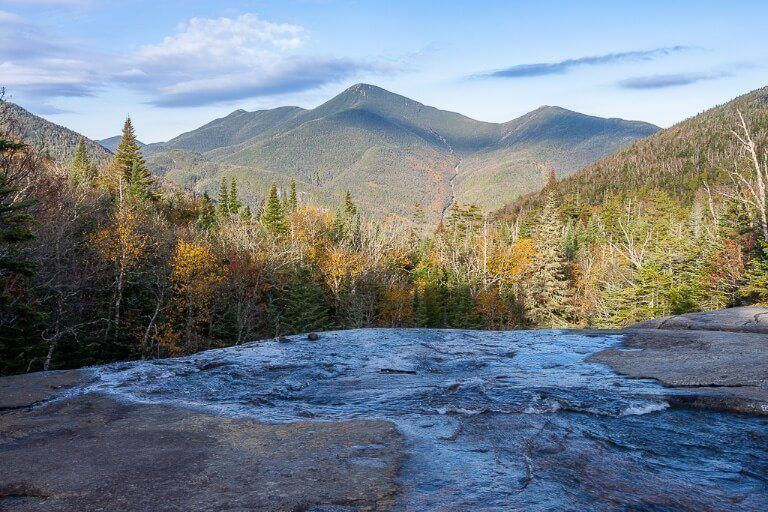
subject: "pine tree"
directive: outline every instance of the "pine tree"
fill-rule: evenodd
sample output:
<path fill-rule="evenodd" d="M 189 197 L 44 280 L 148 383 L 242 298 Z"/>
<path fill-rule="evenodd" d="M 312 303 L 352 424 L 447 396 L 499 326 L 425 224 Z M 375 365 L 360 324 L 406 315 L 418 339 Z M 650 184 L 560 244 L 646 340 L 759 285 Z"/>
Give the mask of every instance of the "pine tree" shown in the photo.
<path fill-rule="evenodd" d="M 237 186 L 237 182 L 235 178 L 231 176 L 230 181 L 228 203 L 228 210 L 231 215 L 238 215 L 243 205 L 238 196 Z"/>
<path fill-rule="evenodd" d="M 6 170 L 0 173 L 0 375 L 27 370 L 25 363 L 39 355 L 44 348 L 40 342 L 40 335 L 35 336 L 37 322 L 41 317 L 21 300 L 24 289 L 23 281 L 18 280 L 14 287 L 9 286 L 9 282 L 34 274 L 35 266 L 22 252 L 25 243 L 34 238 L 32 228 L 34 221 L 28 210 L 35 201 L 18 201 L 15 196 L 16 190 Z M 24 144 L 12 141 L 0 135 L 0 156 L 13 167 L 14 153 L 25 149 Z"/>
<path fill-rule="evenodd" d="M 229 206 L 230 195 L 229 194 L 229 190 L 226 178 L 222 177 L 219 190 L 217 201 L 216 211 L 217 215 L 220 219 L 225 219 L 230 215 Z"/>
<path fill-rule="evenodd" d="M 109 184 L 116 188 L 121 180 L 128 183 L 130 188 L 139 196 L 151 199 L 156 198 L 152 176 L 145 163 L 142 153 L 135 136 L 135 131 L 129 116 L 125 122 L 120 142 L 117 148 L 113 159 L 108 169 L 107 176 Z"/>
<path fill-rule="evenodd" d="M 546 327 L 562 327 L 567 325 L 572 313 L 572 289 L 567 273 L 567 263 L 563 252 L 562 243 L 563 224 L 559 216 L 556 202 L 553 196 L 549 196 L 546 201 L 534 233 L 534 243 L 537 253 L 528 284 L 525 303 L 529 319 L 539 326 Z"/>
<path fill-rule="evenodd" d="M 348 219 L 352 219 L 358 212 L 357 206 L 353 202 L 351 193 L 348 189 L 345 194 L 344 207 L 344 212 Z"/>
<path fill-rule="evenodd" d="M 215 219 L 215 210 L 211 199 L 207 192 L 204 192 L 199 205 L 198 212 L 197 225 L 202 229 L 208 229 L 213 226 Z"/>
<path fill-rule="evenodd" d="M 134 162 L 138 163 L 139 167 L 146 167 L 142 154 L 137 142 L 133 125 L 129 116 L 125 121 L 120 142 L 115 152 L 114 157 L 109 167 L 110 174 L 116 179 L 122 178 L 128 180 L 134 166 Z"/>
<path fill-rule="evenodd" d="M 295 211 L 298 205 L 295 179 L 292 178 L 290 184 L 290 188 L 288 200 L 288 205 L 289 211 Z"/>
<path fill-rule="evenodd" d="M 275 321 L 277 334 L 292 334 L 313 331 L 327 330 L 331 328 L 330 310 L 325 297 L 320 287 L 314 281 L 310 271 L 306 269 L 299 269 L 287 288 L 272 304 L 272 314 Z"/>
<path fill-rule="evenodd" d="M 96 175 L 96 170 L 88 156 L 84 141 L 84 138 L 81 137 L 78 142 L 75 152 L 75 156 L 70 164 L 71 178 L 74 183 L 79 184 L 91 184 L 95 181 Z"/>
<path fill-rule="evenodd" d="M 264 212 L 261 217 L 261 221 L 268 230 L 276 234 L 283 234 L 288 230 L 282 205 L 279 198 L 276 184 L 274 182 L 270 188 L 269 193 L 265 207 Z"/>
<path fill-rule="evenodd" d="M 130 196 L 144 200 L 153 200 L 157 198 L 157 195 L 154 189 L 154 182 L 146 168 L 141 166 L 139 162 L 134 161 L 132 167 L 128 180 L 128 193 Z"/>

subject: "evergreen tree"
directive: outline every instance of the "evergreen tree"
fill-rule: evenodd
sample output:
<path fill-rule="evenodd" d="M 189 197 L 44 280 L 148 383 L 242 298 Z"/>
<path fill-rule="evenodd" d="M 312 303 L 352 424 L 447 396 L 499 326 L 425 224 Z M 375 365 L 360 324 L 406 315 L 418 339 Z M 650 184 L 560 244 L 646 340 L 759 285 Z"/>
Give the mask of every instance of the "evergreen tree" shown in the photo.
<path fill-rule="evenodd" d="M 358 211 L 357 207 L 353 202 L 351 193 L 348 189 L 345 194 L 344 205 L 344 212 L 347 218 L 350 219 L 357 215 Z"/>
<path fill-rule="evenodd" d="M 237 186 L 237 182 L 235 178 L 231 176 L 230 181 L 228 203 L 228 210 L 231 215 L 238 215 L 243 205 L 241 201 L 238 196 Z"/>
<path fill-rule="evenodd" d="M 278 195 L 277 187 L 274 182 L 270 188 L 267 200 L 261 220 L 265 227 L 273 233 L 278 234 L 282 234 L 286 232 L 288 228 L 285 218 L 284 211 Z"/>
<path fill-rule="evenodd" d="M 321 288 L 316 284 L 310 271 L 305 268 L 300 268 L 296 273 L 290 284 L 272 304 L 272 313 L 276 326 L 276 334 L 292 334 L 313 331 L 327 330 L 331 328 L 330 309 Z"/>
<path fill-rule="evenodd" d="M 135 136 L 135 131 L 129 116 L 124 123 L 121 140 L 116 150 L 108 171 L 109 179 L 115 184 L 121 179 L 127 182 L 131 181 L 132 176 L 140 181 L 151 182 L 151 175 L 146 166 L 142 153 Z"/>
<path fill-rule="evenodd" d="M 346 191 L 343 203 L 339 205 L 331 227 L 332 236 L 336 241 L 346 240 L 352 242 L 354 246 L 359 247 L 362 238 L 360 214 L 357 207 L 354 203 L 350 192 Z"/>
<path fill-rule="evenodd" d="M 203 196 L 202 196 L 198 210 L 198 214 L 197 225 L 202 229 L 208 229 L 213 226 L 215 219 L 215 210 L 211 199 L 207 192 L 204 192 Z"/>
<path fill-rule="evenodd" d="M 289 211 L 295 211 L 298 205 L 295 179 L 292 178 L 290 184 L 290 189 L 288 199 L 288 207 Z"/>
<path fill-rule="evenodd" d="M 96 175 L 96 169 L 88 156 L 83 137 L 81 137 L 78 142 L 75 152 L 75 156 L 70 164 L 71 178 L 74 183 L 79 184 L 91 184 L 95 181 Z"/>
<path fill-rule="evenodd" d="M 34 274 L 35 266 L 22 252 L 23 245 L 35 237 L 32 228 L 34 221 L 28 210 L 35 203 L 31 201 L 18 201 L 15 197 L 16 189 L 12 184 L 8 174 L 9 168 L 0 169 L 0 375 L 27 370 L 23 363 L 30 360 L 43 349 L 39 335 L 34 337 L 36 322 L 41 318 L 21 300 L 24 290 L 23 281 L 17 281 L 13 288 L 9 284 L 20 277 L 28 277 Z M 25 146 L 0 135 L 0 154 L 9 166 L 13 166 L 14 153 L 24 150 Z"/>
<path fill-rule="evenodd" d="M 222 177 L 219 189 L 216 208 L 216 212 L 219 218 L 223 219 L 227 218 L 230 214 L 229 205 L 230 197 L 229 190 L 226 178 Z"/>
<path fill-rule="evenodd" d="M 128 194 L 133 197 L 144 200 L 156 200 L 158 196 L 154 189 L 154 182 L 147 168 L 141 165 L 139 161 L 134 161 L 132 165 L 131 171 L 127 181 L 128 185 Z"/>
<path fill-rule="evenodd" d="M 563 225 L 553 196 L 549 196 L 546 201 L 534 234 L 534 243 L 537 253 L 528 283 L 525 303 L 529 319 L 539 326 L 546 327 L 562 327 L 567 325 L 572 313 L 572 290 L 567 273 L 567 265 L 562 246 Z"/>

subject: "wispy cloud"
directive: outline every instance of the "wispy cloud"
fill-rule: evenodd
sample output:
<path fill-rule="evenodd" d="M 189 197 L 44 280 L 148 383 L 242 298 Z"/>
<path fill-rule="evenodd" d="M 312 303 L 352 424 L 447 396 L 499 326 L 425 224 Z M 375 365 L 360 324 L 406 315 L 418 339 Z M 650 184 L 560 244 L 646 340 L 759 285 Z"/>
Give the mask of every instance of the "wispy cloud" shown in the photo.
<path fill-rule="evenodd" d="M 51 100 L 58 97 L 90 96 L 103 85 L 103 74 L 99 67 L 103 64 L 103 57 L 86 49 L 62 42 L 37 25 L 23 18 L 0 11 L 0 86 L 7 87 L 10 94 L 38 106 L 37 111 L 52 112 L 56 109 L 49 104 Z"/>
<path fill-rule="evenodd" d="M 165 107 L 180 107 L 197 106 L 263 96 L 305 91 L 364 72 L 378 72 L 392 67 L 381 63 L 326 56 L 311 56 L 298 53 L 309 39 L 303 27 L 291 24 L 279 24 L 263 20 L 254 14 L 247 14 L 234 18 L 203 19 L 196 18 L 180 25 L 177 33 L 164 39 L 161 43 L 142 47 L 136 54 L 130 57 L 130 68 L 116 75 L 117 79 L 149 92 L 152 97 L 150 104 Z"/>
<path fill-rule="evenodd" d="M 54 37 L 46 30 L 18 17 L 0 12 L 0 80 L 11 92 L 43 104 L 57 97 L 86 96 L 109 87 L 129 88 L 147 96 L 149 104 L 168 108 L 199 106 L 251 98 L 305 91 L 362 74 L 394 72 L 398 63 L 379 60 L 362 60 L 302 53 L 309 38 L 304 28 L 298 25 L 274 23 L 251 13 L 231 18 L 194 18 L 180 24 L 174 32 L 157 43 L 143 46 L 133 53 L 121 55 L 101 54 Z"/>
<path fill-rule="evenodd" d="M 725 72 L 708 73 L 702 72 L 688 72 L 690 73 L 664 74 L 634 77 L 622 80 L 617 84 L 621 87 L 627 89 L 658 89 L 688 85 L 702 81 L 713 80 L 725 77 L 731 76 L 731 73 Z"/>
<path fill-rule="evenodd" d="M 559 74 L 563 74 L 575 68 L 590 66 L 608 65 L 627 62 L 648 61 L 691 49 L 686 46 L 671 46 L 645 50 L 614 53 L 568 59 L 556 62 L 542 63 L 519 64 L 507 68 L 481 73 L 474 77 L 479 78 L 522 78 L 543 76 Z"/>
<path fill-rule="evenodd" d="M 357 74 L 363 71 L 378 72 L 382 70 L 378 64 L 361 62 L 355 60 L 323 57 L 303 57 L 299 56 L 260 66 L 258 71 L 233 72 L 223 75 L 206 78 L 183 81 L 160 88 L 151 103 L 156 106 L 165 107 L 178 107 L 199 106 L 215 103 L 233 101 L 242 99 L 307 91 Z"/>

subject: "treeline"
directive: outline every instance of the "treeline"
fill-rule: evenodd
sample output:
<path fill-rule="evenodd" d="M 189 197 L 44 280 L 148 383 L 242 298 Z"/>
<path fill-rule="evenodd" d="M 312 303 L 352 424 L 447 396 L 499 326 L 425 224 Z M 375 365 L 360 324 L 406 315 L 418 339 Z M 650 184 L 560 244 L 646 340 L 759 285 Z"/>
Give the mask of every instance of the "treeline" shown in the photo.
<path fill-rule="evenodd" d="M 745 190 L 699 196 L 690 207 L 656 189 L 641 200 L 613 197 L 597 206 L 552 192 L 540 207 L 506 220 L 493 220 L 473 205 L 455 205 L 436 231 L 422 224 L 405 231 L 365 220 L 350 193 L 334 212 L 303 203 L 295 184 L 282 190 L 273 185 L 261 204 L 244 204 L 234 179 L 223 179 L 216 200 L 167 188 L 148 172 L 129 119 L 112 163 L 101 167 L 93 165 L 83 144 L 65 169 L 20 143 L 11 129 L 0 137 L 2 173 L 0 180 L 0 369 L 3 374 L 86 365 L 125 359 L 167 357 L 279 335 L 363 326 L 503 329 L 536 327 L 619 326 L 645 318 L 766 300 L 768 269 L 759 209 L 746 200 Z M 747 159 L 742 159 L 745 180 L 757 179 Z"/>

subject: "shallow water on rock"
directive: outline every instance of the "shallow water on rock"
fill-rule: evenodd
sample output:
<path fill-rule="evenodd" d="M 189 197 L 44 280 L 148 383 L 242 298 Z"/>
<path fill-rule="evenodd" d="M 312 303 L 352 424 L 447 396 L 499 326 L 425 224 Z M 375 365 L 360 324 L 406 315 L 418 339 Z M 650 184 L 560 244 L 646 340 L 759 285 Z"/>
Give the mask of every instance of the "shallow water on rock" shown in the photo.
<path fill-rule="evenodd" d="M 764 510 L 768 501 L 768 419 L 703 411 L 670 410 L 664 397 L 674 392 L 648 380 L 631 380 L 617 375 L 604 365 L 584 361 L 588 355 L 618 343 L 620 336 L 595 336 L 556 331 L 522 331 L 500 332 L 414 329 L 365 329 L 324 333 L 317 342 L 295 335 L 295 343 L 257 342 L 176 359 L 115 364 L 92 369 L 101 379 L 89 388 L 131 400 L 182 405 L 228 415 L 246 416 L 269 422 L 371 418 L 392 420 L 409 441 L 409 455 L 401 476 L 403 490 L 399 507 L 405 510 Z"/>

